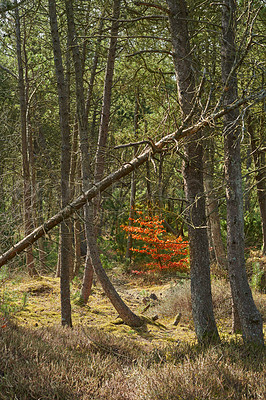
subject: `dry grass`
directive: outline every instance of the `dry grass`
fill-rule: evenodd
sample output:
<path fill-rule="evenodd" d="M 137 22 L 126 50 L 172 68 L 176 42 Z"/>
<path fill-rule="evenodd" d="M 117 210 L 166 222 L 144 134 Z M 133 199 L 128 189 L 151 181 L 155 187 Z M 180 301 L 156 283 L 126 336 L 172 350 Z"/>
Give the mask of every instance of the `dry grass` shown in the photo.
<path fill-rule="evenodd" d="M 20 279 L 16 282 L 6 280 L 0 292 L 0 302 L 7 301 L 13 306 L 6 327 L 0 328 L 0 400 L 69 400 L 178 400 L 221 400 L 264 399 L 265 388 L 265 356 L 264 349 L 244 346 L 235 336 L 229 335 L 231 311 L 230 291 L 227 283 L 221 279 L 213 282 L 213 295 L 215 312 L 220 331 L 227 332 L 222 343 L 214 347 L 204 348 L 195 344 L 191 314 L 190 288 L 188 281 L 181 285 L 168 283 L 151 287 L 133 287 L 125 282 L 123 287 L 121 281 L 116 283 L 130 307 L 139 313 L 143 307 L 143 298 L 155 292 L 159 300 L 152 302 L 145 315 L 151 316 L 157 312 L 160 321 L 166 326 L 165 330 L 159 325 L 148 325 L 147 330 L 134 330 L 124 325 L 113 324 L 116 315 L 100 288 L 95 288 L 89 306 L 83 307 L 73 304 L 74 329 L 62 328 L 59 323 L 59 293 L 58 280 L 41 276 L 38 280 Z M 254 297 L 260 310 L 265 318 L 265 296 L 255 292 Z M 179 312 L 183 313 L 181 320 L 177 327 L 172 326 L 173 317 Z M 23 298 L 26 292 L 27 296 L 23 307 Z M 73 294 L 78 288 L 72 287 Z"/>
<path fill-rule="evenodd" d="M 189 324 L 191 327 L 192 321 L 192 311 L 190 291 L 190 284 L 187 280 L 185 283 L 175 285 L 167 289 L 163 294 L 163 301 L 157 306 L 156 311 L 165 316 L 173 317 L 179 313 L 182 313 L 181 322 Z M 222 279 L 212 281 L 212 292 L 214 312 L 217 324 L 221 326 L 223 331 L 229 331 L 231 327 L 231 297 L 229 283 Z M 256 304 L 264 320 L 266 319 L 266 296 L 256 291 L 253 291 L 253 296 Z"/>
<path fill-rule="evenodd" d="M 263 371 L 264 357 L 262 349 L 248 348 L 236 343 L 225 344 L 205 349 L 195 345 L 184 344 L 161 348 L 160 350 L 146 351 L 134 341 L 129 339 L 122 339 L 95 329 L 83 328 L 66 329 L 59 326 L 36 329 L 21 327 L 9 322 L 8 326 L 0 331 L 0 399 L 39 400 L 49 399 L 76 400 L 80 399 L 99 400 L 160 400 L 193 399 L 197 400 L 218 399 L 263 399 L 265 391 L 265 375 Z"/>

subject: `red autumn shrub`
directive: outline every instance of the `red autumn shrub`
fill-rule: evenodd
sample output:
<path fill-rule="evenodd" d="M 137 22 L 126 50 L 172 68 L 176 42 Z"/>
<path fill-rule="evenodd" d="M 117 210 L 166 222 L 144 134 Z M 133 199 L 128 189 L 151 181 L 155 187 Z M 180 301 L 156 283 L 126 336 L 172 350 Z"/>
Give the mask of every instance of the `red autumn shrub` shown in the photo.
<path fill-rule="evenodd" d="M 130 248 L 133 252 L 145 255 L 152 261 L 148 262 L 143 262 L 138 269 L 131 272 L 138 274 L 145 274 L 159 272 L 172 272 L 176 271 L 181 272 L 187 272 L 189 267 L 188 264 L 188 242 L 184 241 L 181 237 L 176 238 L 172 235 L 166 234 L 166 231 L 163 226 L 164 220 L 160 220 L 158 216 L 151 217 L 147 216 L 142 216 L 142 212 L 138 212 L 139 217 L 135 219 L 131 219 L 132 223 L 132 226 L 120 225 L 132 238 L 135 242 L 136 246 Z"/>

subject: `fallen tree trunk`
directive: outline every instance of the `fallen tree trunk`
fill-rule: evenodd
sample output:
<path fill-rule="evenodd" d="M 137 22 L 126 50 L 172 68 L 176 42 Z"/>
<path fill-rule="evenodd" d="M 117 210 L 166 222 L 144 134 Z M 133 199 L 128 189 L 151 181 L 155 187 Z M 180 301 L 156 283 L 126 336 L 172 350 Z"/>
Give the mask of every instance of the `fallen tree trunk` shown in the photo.
<path fill-rule="evenodd" d="M 52 217 L 46 222 L 37 228 L 7 251 L 0 256 L 0 267 L 20 253 L 39 239 L 52 229 L 63 221 L 68 218 L 85 205 L 87 201 L 91 200 L 99 193 L 105 190 L 115 182 L 127 175 L 147 161 L 152 155 L 160 152 L 167 144 L 180 141 L 183 138 L 194 134 L 207 125 L 213 125 L 213 122 L 226 114 L 230 111 L 250 101 L 256 102 L 260 101 L 266 97 L 266 91 L 261 91 L 261 92 L 239 100 L 217 112 L 211 114 L 190 127 L 183 129 L 182 128 L 164 137 L 155 144 L 150 141 L 150 146 L 144 150 L 142 154 L 134 158 L 129 162 L 124 164 L 123 166 L 100 181 L 94 184 L 93 187 L 80 196 Z"/>

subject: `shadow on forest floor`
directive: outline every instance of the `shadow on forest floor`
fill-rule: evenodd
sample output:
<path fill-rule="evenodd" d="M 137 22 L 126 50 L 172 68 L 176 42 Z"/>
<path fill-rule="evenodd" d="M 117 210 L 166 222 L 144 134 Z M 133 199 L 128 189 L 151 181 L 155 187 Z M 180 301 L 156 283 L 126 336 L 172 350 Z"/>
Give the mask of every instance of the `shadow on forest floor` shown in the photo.
<path fill-rule="evenodd" d="M 129 306 L 137 313 L 142 314 L 151 319 L 157 314 L 158 320 L 147 325 L 147 329 L 133 329 L 119 322 L 117 314 L 100 288 L 96 286 L 87 306 L 81 307 L 77 303 L 79 288 L 76 283 L 72 283 L 73 329 L 61 328 L 60 323 L 59 280 L 45 276 L 37 279 L 21 278 L 11 281 L 6 280 L 1 287 L 1 302 L 11 317 L 4 321 L 0 330 L 0 399 L 17 399 L 21 400 L 42 399 L 138 400 L 199 399 L 262 399 L 266 390 L 264 369 L 265 356 L 264 349 L 244 346 L 239 338 L 229 334 L 230 326 L 230 292 L 225 282 L 221 280 L 214 283 L 214 303 L 217 320 L 224 340 L 220 345 L 204 348 L 196 344 L 191 317 L 191 308 L 188 282 L 165 282 L 159 285 L 149 286 L 114 277 L 116 286 Z M 265 317 L 265 295 L 255 294 L 255 300 Z M 177 326 L 173 325 L 175 315 L 180 312 L 182 316 Z"/>

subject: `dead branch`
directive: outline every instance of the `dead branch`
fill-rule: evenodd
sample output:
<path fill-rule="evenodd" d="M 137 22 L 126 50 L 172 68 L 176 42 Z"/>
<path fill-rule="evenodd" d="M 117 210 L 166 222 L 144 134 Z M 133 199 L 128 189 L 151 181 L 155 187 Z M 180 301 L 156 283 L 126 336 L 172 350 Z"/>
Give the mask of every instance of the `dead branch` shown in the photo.
<path fill-rule="evenodd" d="M 146 2 L 139 1 L 135 1 L 134 4 L 138 6 L 142 6 L 151 7 L 158 9 L 166 14 L 169 14 L 169 9 L 161 6 L 160 5 Z"/>
<path fill-rule="evenodd" d="M 17 80 L 18 80 L 18 75 L 16 74 L 8 68 L 4 66 L 1 64 L 0 63 L 0 68 L 12 76 Z"/>
<path fill-rule="evenodd" d="M 138 146 L 142 144 L 149 144 L 149 141 L 147 140 L 141 140 L 143 141 L 133 142 L 132 142 L 124 144 L 119 145 L 114 147 L 114 149 L 118 149 L 130 147 Z"/>
<path fill-rule="evenodd" d="M 152 154 L 159 153 L 164 146 L 171 141 L 175 143 L 183 138 L 194 134 L 204 127 L 211 124 L 216 120 L 222 117 L 227 113 L 245 103 L 251 102 L 255 103 L 262 100 L 266 97 L 266 89 L 260 92 L 245 98 L 240 99 L 233 104 L 227 106 L 220 111 L 215 113 L 211 113 L 203 119 L 198 121 L 197 123 L 185 129 L 180 129 L 164 137 L 152 146 L 144 150 L 142 154 L 134 158 L 129 162 L 125 163 L 121 168 L 110 174 L 99 182 L 94 184 L 91 188 L 76 199 L 42 225 L 38 227 L 25 237 L 0 256 L 0 267 L 20 253 L 56 226 L 66 219 L 70 217 L 78 210 L 84 206 L 87 202 L 92 200 L 99 192 L 103 192 L 105 190 L 115 182 L 127 175 L 147 161 L 151 156 Z"/>

